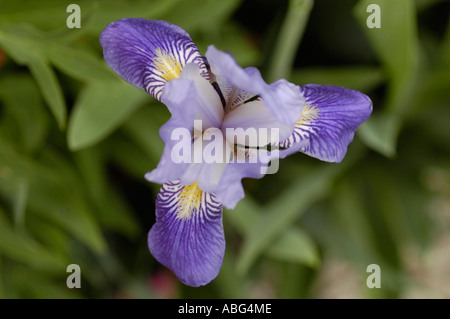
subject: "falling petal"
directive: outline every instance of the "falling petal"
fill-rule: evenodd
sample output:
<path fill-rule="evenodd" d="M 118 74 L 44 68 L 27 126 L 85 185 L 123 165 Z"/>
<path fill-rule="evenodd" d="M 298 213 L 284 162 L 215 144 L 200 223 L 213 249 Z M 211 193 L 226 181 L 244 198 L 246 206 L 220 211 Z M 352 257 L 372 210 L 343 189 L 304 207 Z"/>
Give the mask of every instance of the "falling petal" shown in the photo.
<path fill-rule="evenodd" d="M 104 58 L 113 70 L 129 83 L 146 91 L 160 101 L 166 82 L 180 77 L 183 67 L 190 62 L 195 63 L 200 67 L 202 76 L 209 78 L 207 70 L 200 53 L 187 32 L 178 26 L 169 23 L 165 21 L 136 18 L 126 18 L 109 24 L 102 32 L 100 36 L 100 42 L 103 48 Z"/>
<path fill-rule="evenodd" d="M 156 221 L 149 233 L 148 240 L 149 249 L 153 256 L 162 264 L 173 271 L 176 276 L 185 284 L 196 287 L 208 284 L 218 275 L 222 264 L 225 251 L 225 242 L 222 223 L 222 205 L 218 203 L 213 195 L 201 191 L 196 183 L 184 187 L 177 181 L 163 185 L 157 197 L 156 204 Z"/>
<path fill-rule="evenodd" d="M 283 157 L 293 153 L 299 151 L 324 161 L 333 162 L 340 162 L 344 158 L 349 144 L 353 139 L 355 131 L 370 115 L 372 110 L 372 104 L 370 99 L 365 95 L 357 91 L 346 88 L 324 85 L 309 84 L 300 87 L 303 96 L 306 100 L 306 104 L 297 120 L 294 133 L 287 139 L 280 144 L 280 147 L 287 149 L 281 152 Z"/>

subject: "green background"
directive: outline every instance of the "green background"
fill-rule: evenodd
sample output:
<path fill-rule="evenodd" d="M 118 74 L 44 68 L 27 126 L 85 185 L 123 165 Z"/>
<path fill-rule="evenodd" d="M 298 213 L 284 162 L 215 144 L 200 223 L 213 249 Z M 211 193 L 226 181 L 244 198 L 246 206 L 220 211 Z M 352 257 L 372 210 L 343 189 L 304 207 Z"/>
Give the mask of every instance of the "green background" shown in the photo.
<path fill-rule="evenodd" d="M 436 0 L 315 0 L 220 0 L 150 0 L 66 1 L 58 0 L 22 1 L 0 0 L 0 298 L 450 298 L 450 43 L 449 2 Z M 371 118 L 359 128 L 343 162 L 339 164 L 324 163 L 299 153 L 281 161 L 278 173 L 259 180 L 244 180 L 246 196 L 233 211 L 224 210 L 224 226 L 227 244 L 225 259 L 219 276 L 207 286 L 194 288 L 183 285 L 151 256 L 147 247 L 147 234 L 154 221 L 154 202 L 160 186 L 145 181 L 144 174 L 156 167 L 164 147 L 157 130 L 170 117 L 167 109 L 144 92 L 126 83 L 111 71 L 102 58 L 98 36 L 106 25 L 125 16 L 167 20 L 187 30 L 203 55 L 209 43 L 232 53 L 242 66 L 258 66 L 268 83 L 282 77 L 300 85 L 310 83 L 338 85 L 360 90 L 372 98 L 374 109 Z M 81 7 L 81 29 L 68 29 L 66 6 L 75 2 Z M 68 289 L 66 284 L 68 264 L 78 264 L 81 269 L 81 289 Z M 368 4 L 379 4 L 381 11 L 381 28 L 369 29 L 366 24 Z M 381 288 L 368 288 L 366 284 L 369 264 L 378 264 L 381 270 Z"/>

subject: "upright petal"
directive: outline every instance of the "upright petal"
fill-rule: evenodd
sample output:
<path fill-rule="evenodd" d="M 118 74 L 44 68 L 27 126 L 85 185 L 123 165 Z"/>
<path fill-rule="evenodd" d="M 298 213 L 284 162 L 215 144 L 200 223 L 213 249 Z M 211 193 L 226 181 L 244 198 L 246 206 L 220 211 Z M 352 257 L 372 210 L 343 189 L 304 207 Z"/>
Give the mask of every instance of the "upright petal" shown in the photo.
<path fill-rule="evenodd" d="M 264 102 L 264 104 L 272 114 L 276 122 L 271 122 L 280 128 L 280 137 L 282 141 L 291 135 L 296 120 L 296 116 L 301 112 L 305 102 L 301 95 L 297 86 L 285 80 L 279 80 L 269 85 L 264 81 L 259 71 L 253 67 L 241 68 L 230 54 L 217 50 L 212 44 L 208 49 L 205 55 L 211 66 L 211 70 L 222 77 L 220 81 L 228 87 L 234 88 L 231 95 L 234 100 L 237 95 L 239 103 L 249 96 L 259 96 Z M 245 103 L 238 107 L 245 107 Z M 234 105 L 231 109 L 237 108 Z M 236 88 L 241 91 L 236 91 Z"/>
<path fill-rule="evenodd" d="M 208 284 L 218 275 L 222 264 L 225 251 L 225 242 L 222 223 L 222 205 L 217 202 L 213 195 L 202 192 L 195 183 L 188 186 L 183 186 L 178 182 L 163 184 L 157 197 L 156 206 L 156 222 L 149 232 L 148 243 L 150 251 L 155 258 L 162 264 L 173 271 L 178 278 L 185 284 L 196 287 Z"/>
<path fill-rule="evenodd" d="M 226 132 L 232 132 L 240 129 L 244 130 L 243 134 L 235 136 L 235 141 L 239 144 L 249 146 L 261 146 L 280 141 L 279 137 L 280 133 L 283 129 L 280 127 L 285 127 L 286 133 L 290 135 L 293 129 L 280 123 L 274 115 L 266 106 L 263 100 L 255 100 L 246 103 L 240 107 L 234 109 L 226 115 L 222 124 L 222 129 Z M 271 141 L 259 137 L 264 131 L 267 136 L 270 136 L 277 139 Z M 256 138 L 247 139 L 253 131 Z M 278 134 L 269 134 L 276 130 Z M 227 138 L 229 138 L 231 134 L 227 134 Z"/>
<path fill-rule="evenodd" d="M 193 143 L 194 139 L 202 142 L 204 129 L 219 127 L 223 117 L 223 111 L 220 98 L 210 83 L 199 75 L 199 68 L 194 64 L 188 64 L 182 72 L 181 77 L 172 81 L 167 84 L 161 100 L 167 105 L 172 116 L 160 129 L 160 135 L 165 144 L 163 155 L 156 169 L 145 175 L 149 181 L 162 184 L 180 178 L 185 185 L 187 180 L 191 183 L 198 180 L 202 191 L 213 192 L 214 186 L 219 180 L 223 170 L 214 163 L 206 163 L 201 148 L 199 157 L 195 147 L 198 143 Z M 177 150 L 182 150 L 185 154 L 190 153 L 183 159 L 177 156 L 181 153 Z M 196 127 L 196 123 L 200 123 L 200 127 Z M 194 156 L 198 157 L 197 161 Z"/>
<path fill-rule="evenodd" d="M 223 119 L 223 113 L 224 115 L 222 104 L 219 96 L 210 82 L 201 76 L 199 66 L 193 63 L 189 63 L 183 70 L 181 74 L 181 79 L 183 79 L 191 81 L 195 88 L 195 92 L 193 92 L 188 96 L 181 99 L 178 96 L 178 89 L 184 90 L 178 85 L 174 85 L 169 93 L 167 92 L 162 100 L 166 104 L 170 103 L 174 104 L 177 103 L 180 107 L 187 108 L 189 104 L 196 104 L 192 108 L 196 111 L 195 115 L 197 119 L 204 121 L 205 129 L 211 127 L 219 127 Z"/>
<path fill-rule="evenodd" d="M 280 152 L 282 158 L 297 151 L 299 151 L 324 161 L 331 162 L 340 162 L 344 158 L 349 144 L 353 139 L 355 130 L 361 124 L 369 117 L 372 111 L 372 103 L 369 97 L 360 92 L 346 88 L 324 85 L 309 84 L 300 87 L 302 94 L 306 101 L 306 104 L 296 123 L 294 133 L 279 145 L 286 150 Z"/>
<path fill-rule="evenodd" d="M 102 46 L 105 60 L 115 72 L 128 82 L 145 90 L 154 97 L 160 100 L 162 92 L 167 81 L 180 77 L 181 71 L 186 64 L 192 62 L 198 64 L 204 77 L 208 79 L 208 72 L 201 55 L 187 32 L 180 27 L 169 23 L 165 21 L 136 18 L 126 18 L 109 24 L 102 32 L 100 36 L 100 42 Z"/>
<path fill-rule="evenodd" d="M 212 79 L 211 80 L 216 82 L 219 87 L 224 99 L 225 104 L 224 109 L 225 113 L 228 113 L 237 108 L 248 101 L 261 100 L 261 98 L 254 93 L 248 92 L 241 88 L 235 86 L 228 80 L 226 75 L 222 72 L 227 72 L 226 69 L 223 71 L 217 66 L 213 64 L 210 64 L 211 74 Z"/>

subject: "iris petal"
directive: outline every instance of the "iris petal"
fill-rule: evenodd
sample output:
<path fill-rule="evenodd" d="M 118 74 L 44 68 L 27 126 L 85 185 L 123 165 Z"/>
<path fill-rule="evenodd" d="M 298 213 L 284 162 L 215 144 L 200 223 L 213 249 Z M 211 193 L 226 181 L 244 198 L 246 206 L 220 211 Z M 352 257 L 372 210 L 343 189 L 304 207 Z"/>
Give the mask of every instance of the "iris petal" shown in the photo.
<path fill-rule="evenodd" d="M 369 117 L 372 111 L 372 102 L 367 96 L 360 92 L 346 88 L 324 85 L 309 84 L 300 87 L 302 94 L 306 101 L 306 104 L 301 114 L 298 118 L 294 131 L 291 136 L 279 145 L 287 150 L 280 151 L 281 157 L 284 157 L 297 151 L 301 152 L 324 161 L 333 162 L 340 162 L 344 158 L 349 144 L 353 139 L 355 130 L 361 124 Z"/>
<path fill-rule="evenodd" d="M 280 129 L 279 133 L 281 141 L 288 138 L 292 133 L 296 117 L 304 106 L 304 101 L 298 87 L 291 83 L 285 80 L 279 80 L 269 85 L 264 81 L 259 71 L 253 67 L 241 68 L 230 54 L 217 50 L 212 44 L 208 49 L 205 55 L 211 66 L 211 70 L 216 73 L 222 78 L 221 82 L 225 83 L 226 87 L 232 87 L 239 92 L 234 92 L 232 96 L 238 96 L 238 102 L 250 96 L 260 96 L 269 112 L 273 114 L 272 121 L 265 124 L 267 128 L 276 125 Z M 239 107 L 245 107 L 245 104 Z"/>
<path fill-rule="evenodd" d="M 261 98 L 254 94 L 246 91 L 232 84 L 227 78 L 227 77 L 219 67 L 214 64 L 210 65 L 211 69 L 212 75 L 217 83 L 224 98 L 225 102 L 224 109 L 226 113 L 230 112 L 235 109 L 239 107 L 249 100 L 261 100 Z"/>
<path fill-rule="evenodd" d="M 198 140 L 202 142 L 203 137 L 201 132 L 209 128 L 217 128 L 223 120 L 223 108 L 219 97 L 210 83 L 199 75 L 199 68 L 194 64 L 188 64 L 183 71 L 180 78 L 167 83 L 162 99 L 171 113 L 171 118 L 160 129 L 160 135 L 165 144 L 163 155 L 156 169 L 145 175 L 149 181 L 163 184 L 175 179 L 181 179 L 184 184 L 198 181 L 202 191 L 213 192 L 219 181 L 223 170 L 224 161 L 220 164 L 206 162 L 203 151 L 197 157 L 199 161 L 195 159 L 196 150 L 192 141 L 196 134 L 195 120 L 201 120 L 201 124 Z M 174 161 L 174 152 L 176 148 L 185 150 L 189 155 L 187 161 Z M 177 132 L 186 132 L 187 138 L 179 138 Z M 208 144 L 208 141 L 203 141 L 203 144 Z M 221 144 L 225 147 L 225 141 Z M 219 138 L 223 139 L 220 133 Z M 216 140 L 212 139 L 211 144 Z"/>
<path fill-rule="evenodd" d="M 240 107 L 236 108 L 227 114 L 226 115 L 222 124 L 222 128 L 224 131 L 233 130 L 237 128 L 241 128 L 251 135 L 252 130 L 257 138 L 246 140 L 247 135 L 236 136 L 236 143 L 248 146 L 264 146 L 271 142 L 275 142 L 260 137 L 260 130 L 265 131 L 269 137 L 276 138 L 276 141 L 279 141 L 279 127 L 280 124 L 272 112 L 271 113 L 262 100 L 256 100 L 244 104 Z M 271 130 L 276 131 L 278 134 L 270 134 Z"/>
<path fill-rule="evenodd" d="M 216 199 L 228 209 L 234 209 L 236 205 L 245 195 L 241 180 L 244 178 L 251 178 L 258 179 L 264 176 L 262 172 L 267 165 L 260 162 L 254 163 L 244 163 L 232 162 L 227 165 L 221 180 L 215 193 Z"/>
<path fill-rule="evenodd" d="M 203 77 L 208 78 L 208 73 L 200 53 L 187 32 L 178 26 L 159 20 L 149 20 L 137 18 L 126 18 L 109 24 L 102 32 L 100 36 L 100 42 L 103 48 L 104 58 L 113 70 L 125 80 L 133 85 L 145 90 L 159 101 L 166 82 L 179 77 L 184 66 L 188 63 L 196 63 L 200 68 Z"/>
<path fill-rule="evenodd" d="M 201 191 L 196 184 L 183 186 L 178 182 L 172 182 L 163 185 L 157 197 L 156 204 L 156 222 L 149 232 L 148 243 L 150 251 L 155 258 L 162 264 L 173 271 L 176 276 L 185 284 L 196 287 L 208 284 L 218 275 L 222 264 L 225 251 L 225 242 L 222 221 L 222 205 L 217 202 L 213 195 Z"/>

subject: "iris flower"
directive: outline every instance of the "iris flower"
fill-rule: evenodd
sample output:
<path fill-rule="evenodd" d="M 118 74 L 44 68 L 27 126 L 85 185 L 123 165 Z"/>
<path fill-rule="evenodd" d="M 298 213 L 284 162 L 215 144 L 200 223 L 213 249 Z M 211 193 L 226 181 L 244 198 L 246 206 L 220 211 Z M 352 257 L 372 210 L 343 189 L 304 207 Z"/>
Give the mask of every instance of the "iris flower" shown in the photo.
<path fill-rule="evenodd" d="M 230 54 L 209 46 L 204 58 L 188 34 L 180 27 L 164 21 L 126 18 L 109 24 L 102 32 L 100 38 L 105 60 L 116 73 L 129 83 L 144 90 L 168 107 L 172 117 L 160 128 L 159 135 L 166 144 L 161 159 L 157 167 L 145 176 L 148 181 L 162 184 L 155 205 L 156 221 L 148 235 L 149 250 L 158 261 L 171 270 L 184 283 L 191 286 L 206 285 L 217 276 L 221 267 L 225 251 L 225 241 L 222 223 L 223 206 L 231 210 L 244 196 L 242 178 L 261 178 L 268 170 L 270 162 L 297 152 L 301 152 L 324 161 L 341 162 L 358 126 L 368 118 L 372 110 L 372 103 L 366 95 L 347 88 L 312 84 L 297 86 L 283 79 L 268 85 L 255 67 L 241 68 Z M 256 133 L 256 139 L 246 135 L 252 130 Z M 205 153 L 208 147 L 216 149 Z"/>

